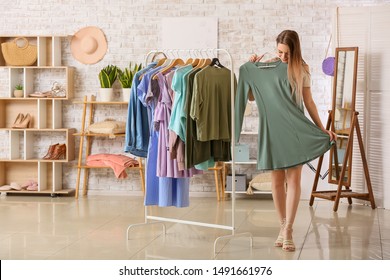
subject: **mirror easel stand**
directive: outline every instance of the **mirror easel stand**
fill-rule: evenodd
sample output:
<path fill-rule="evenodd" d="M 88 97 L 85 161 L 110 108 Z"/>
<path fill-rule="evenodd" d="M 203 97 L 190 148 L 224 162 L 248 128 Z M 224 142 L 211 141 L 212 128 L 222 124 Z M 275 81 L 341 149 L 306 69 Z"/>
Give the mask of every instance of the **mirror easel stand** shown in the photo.
<path fill-rule="evenodd" d="M 343 181 L 347 168 L 349 157 L 347 156 L 344 157 L 340 174 L 338 174 L 338 168 L 336 168 L 336 177 L 338 180 L 337 190 L 333 190 L 317 191 L 318 182 L 322 165 L 324 154 L 319 159 L 314 181 L 309 205 L 312 206 L 316 197 L 329 200 L 334 201 L 333 209 L 336 213 L 341 198 L 347 198 L 349 204 L 352 204 L 352 198 L 369 201 L 372 209 L 376 208 L 367 162 L 360 128 L 358 118 L 358 112 L 354 111 L 352 113 L 352 120 L 346 150 L 346 155 L 349 155 L 352 151 L 352 146 L 354 131 L 356 129 L 356 136 L 359 143 L 359 148 L 364 171 L 367 189 L 368 192 L 364 193 L 360 193 L 352 191 L 349 185 Z M 326 128 L 329 131 L 332 121 L 333 113 L 330 110 Z M 336 163 L 338 162 L 337 155 L 337 143 L 331 149 Z"/>

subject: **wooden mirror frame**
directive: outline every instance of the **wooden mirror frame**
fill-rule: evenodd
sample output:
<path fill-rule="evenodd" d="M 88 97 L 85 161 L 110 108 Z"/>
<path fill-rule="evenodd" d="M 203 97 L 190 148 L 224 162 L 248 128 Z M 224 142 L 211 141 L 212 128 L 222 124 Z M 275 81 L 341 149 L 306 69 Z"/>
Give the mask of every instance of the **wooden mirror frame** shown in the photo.
<path fill-rule="evenodd" d="M 331 130 L 337 134 L 338 138 L 336 144 L 332 146 L 330 151 L 329 166 L 329 170 L 328 183 L 339 184 L 339 175 L 342 169 L 343 159 L 338 157 L 347 157 L 348 159 L 346 172 L 341 184 L 349 188 L 351 184 L 352 164 L 352 147 L 348 154 L 341 154 L 341 148 L 348 142 L 349 138 L 354 136 L 350 134 L 352 119 L 355 112 L 356 90 L 358 58 L 358 47 L 343 47 L 341 48 L 336 48 L 335 53 L 335 63 L 333 87 L 332 114 L 331 119 Z M 344 52 L 350 52 L 354 53 L 353 61 L 353 65 L 349 65 L 348 67 L 352 75 L 348 81 L 352 82 L 352 84 L 347 84 L 351 91 L 350 102 L 345 102 L 344 92 L 343 93 L 340 101 L 340 87 L 342 71 L 343 70 L 339 65 L 342 61 L 339 56 Z M 343 127 L 338 126 L 341 122 Z M 341 103 L 344 106 L 337 106 Z M 339 123 L 339 118 L 343 119 Z M 334 168 L 337 164 L 339 168 Z M 349 126 L 345 127 L 346 122 Z M 344 85 L 342 85 L 343 87 L 342 91 L 344 91 Z M 335 125 L 337 121 L 337 126 Z"/>

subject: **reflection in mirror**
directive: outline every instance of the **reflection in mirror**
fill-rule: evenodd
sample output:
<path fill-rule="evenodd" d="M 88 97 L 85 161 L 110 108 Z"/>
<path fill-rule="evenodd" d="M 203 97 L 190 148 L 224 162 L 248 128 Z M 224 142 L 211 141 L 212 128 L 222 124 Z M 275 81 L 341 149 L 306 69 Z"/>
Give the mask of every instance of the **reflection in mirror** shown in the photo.
<path fill-rule="evenodd" d="M 350 186 L 351 179 L 352 157 L 352 148 L 348 155 L 345 154 L 345 150 L 350 136 L 351 123 L 355 107 L 356 87 L 357 65 L 358 47 L 353 47 L 351 48 L 336 48 L 335 72 L 333 88 L 333 101 L 332 110 L 333 114 L 332 121 L 332 129 L 338 136 L 336 147 L 332 148 L 330 155 L 330 171 L 329 182 L 337 184 L 339 179 L 344 160 L 347 160 L 346 170 L 345 175 L 342 181 L 344 186 Z"/>

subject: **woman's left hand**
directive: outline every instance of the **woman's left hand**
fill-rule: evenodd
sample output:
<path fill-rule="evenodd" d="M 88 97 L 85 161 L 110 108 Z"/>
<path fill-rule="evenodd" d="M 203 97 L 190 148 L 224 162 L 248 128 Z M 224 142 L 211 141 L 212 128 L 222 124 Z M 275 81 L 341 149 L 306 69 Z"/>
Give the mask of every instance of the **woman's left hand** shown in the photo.
<path fill-rule="evenodd" d="M 328 134 L 330 138 L 330 141 L 336 141 L 337 139 L 337 134 L 332 131 L 328 130 L 324 130 L 324 132 Z"/>

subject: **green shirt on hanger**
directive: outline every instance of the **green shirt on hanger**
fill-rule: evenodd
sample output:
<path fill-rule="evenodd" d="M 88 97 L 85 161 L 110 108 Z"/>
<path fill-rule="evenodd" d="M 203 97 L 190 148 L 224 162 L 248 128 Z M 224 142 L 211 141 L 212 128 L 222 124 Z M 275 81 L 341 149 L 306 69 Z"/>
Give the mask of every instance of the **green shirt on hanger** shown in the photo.
<path fill-rule="evenodd" d="M 259 112 L 259 130 L 257 167 L 261 170 L 267 170 L 284 169 L 306 163 L 322 155 L 329 150 L 332 144 L 329 135 L 325 133 L 310 120 L 306 117 L 304 113 L 292 98 L 290 85 L 287 76 L 287 64 L 278 61 L 266 63 L 262 62 L 253 63 L 249 61 L 240 67 L 238 84 L 235 107 L 235 131 L 236 141 L 238 141 L 240 136 L 246 106 L 248 99 L 249 90 L 251 89 Z"/>

